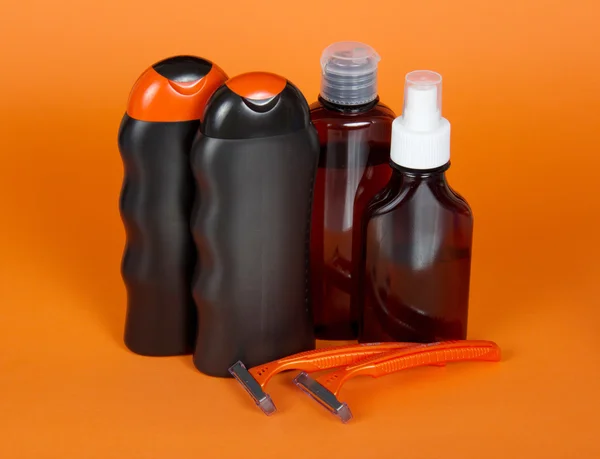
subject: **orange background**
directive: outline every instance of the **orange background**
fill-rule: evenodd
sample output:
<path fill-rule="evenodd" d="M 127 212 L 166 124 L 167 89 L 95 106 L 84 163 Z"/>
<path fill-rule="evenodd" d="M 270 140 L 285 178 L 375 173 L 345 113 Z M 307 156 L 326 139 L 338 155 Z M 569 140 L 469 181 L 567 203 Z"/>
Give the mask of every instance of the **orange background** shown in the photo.
<path fill-rule="evenodd" d="M 95 2 L 24 0 L 0 5 L 0 211 L 0 458 L 199 458 L 244 457 L 493 458 L 600 458 L 597 418 L 600 407 L 599 189 L 600 145 L 600 11 L 597 0 L 413 1 L 274 2 L 266 4 L 242 0 L 220 2 L 135 0 Z M 453 123 L 451 184 L 471 201 L 476 220 L 469 337 L 496 340 L 505 352 L 501 364 L 475 363 L 413 370 L 378 380 L 361 378 L 346 385 L 341 397 L 351 405 L 356 419 L 344 427 L 290 385 L 292 374 L 279 377 L 268 386 L 281 412 L 271 418 L 262 416 L 234 381 L 207 378 L 194 370 L 189 357 L 154 359 L 135 356 L 121 344 L 126 297 L 118 269 L 125 238 L 117 207 L 123 171 L 115 139 L 130 87 L 143 69 L 168 55 L 192 53 L 214 60 L 232 76 L 249 70 L 269 70 L 289 77 L 313 101 L 318 93 L 320 52 L 331 42 L 350 39 L 368 42 L 381 53 L 380 95 L 400 113 L 405 72 L 428 67 L 444 75 L 444 114 Z"/>

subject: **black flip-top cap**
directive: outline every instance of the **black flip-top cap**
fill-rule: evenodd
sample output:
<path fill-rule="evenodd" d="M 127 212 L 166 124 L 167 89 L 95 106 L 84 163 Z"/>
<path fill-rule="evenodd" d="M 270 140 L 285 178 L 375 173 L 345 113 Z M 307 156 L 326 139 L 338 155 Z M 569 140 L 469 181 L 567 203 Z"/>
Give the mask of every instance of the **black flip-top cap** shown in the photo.
<path fill-rule="evenodd" d="M 307 128 L 310 124 L 310 113 L 308 104 L 305 98 L 297 87 L 283 77 L 268 72 L 252 72 L 237 76 L 229 80 L 216 91 L 208 102 L 204 115 L 204 122 L 201 128 L 202 134 L 207 137 L 226 139 L 245 139 L 269 137 L 291 133 Z"/>
<path fill-rule="evenodd" d="M 162 76 L 172 81 L 182 83 L 196 81 L 204 77 L 209 73 L 213 66 L 212 62 L 195 56 L 183 55 L 167 58 L 154 64 L 153 69 Z"/>

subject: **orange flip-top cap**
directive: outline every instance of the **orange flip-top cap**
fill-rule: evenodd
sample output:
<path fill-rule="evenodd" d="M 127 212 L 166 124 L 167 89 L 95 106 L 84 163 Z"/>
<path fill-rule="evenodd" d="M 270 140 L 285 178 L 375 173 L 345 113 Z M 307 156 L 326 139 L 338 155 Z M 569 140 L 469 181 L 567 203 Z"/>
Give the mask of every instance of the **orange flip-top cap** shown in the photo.
<path fill-rule="evenodd" d="M 226 82 L 227 87 L 234 93 L 243 98 L 251 100 L 265 100 L 273 98 L 282 92 L 285 88 L 287 83 L 287 79 L 275 74 L 267 72 L 250 72 L 232 78 Z"/>
<path fill-rule="evenodd" d="M 164 122 L 188 121 L 202 119 L 204 108 L 209 98 L 228 78 L 224 71 L 213 63 L 212 68 L 204 77 L 193 81 L 179 82 L 170 80 L 161 75 L 152 67 L 145 71 L 136 82 L 130 94 L 126 113 L 132 118 L 143 121 Z"/>

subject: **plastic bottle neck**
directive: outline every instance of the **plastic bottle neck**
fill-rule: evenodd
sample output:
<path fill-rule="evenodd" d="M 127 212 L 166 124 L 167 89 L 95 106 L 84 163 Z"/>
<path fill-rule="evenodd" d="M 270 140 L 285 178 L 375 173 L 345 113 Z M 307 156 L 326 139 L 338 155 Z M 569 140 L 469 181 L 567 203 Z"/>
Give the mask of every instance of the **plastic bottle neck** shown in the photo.
<path fill-rule="evenodd" d="M 318 99 L 319 103 L 325 108 L 329 110 L 347 114 L 355 114 L 367 112 L 377 106 L 380 100 L 378 95 L 373 101 L 368 103 L 359 105 L 345 105 L 337 104 L 330 102 L 326 100 L 319 94 Z"/>
<path fill-rule="evenodd" d="M 423 170 L 411 169 L 400 166 L 392 161 L 390 164 L 392 168 L 393 174 L 399 178 L 401 177 L 404 181 L 434 181 L 439 180 L 446 181 L 445 173 L 450 167 L 450 162 L 448 162 L 442 166 L 436 168 Z"/>

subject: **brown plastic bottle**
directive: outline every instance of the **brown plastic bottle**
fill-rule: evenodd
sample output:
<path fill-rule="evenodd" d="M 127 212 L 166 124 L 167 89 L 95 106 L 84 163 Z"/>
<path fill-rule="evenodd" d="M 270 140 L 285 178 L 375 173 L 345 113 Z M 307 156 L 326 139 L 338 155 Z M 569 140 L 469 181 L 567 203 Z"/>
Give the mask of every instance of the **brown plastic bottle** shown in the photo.
<path fill-rule="evenodd" d="M 356 303 L 356 278 L 358 266 L 353 257 L 353 240 L 359 237 L 360 225 L 356 226 L 354 222 L 360 222 L 364 210 L 371 198 L 385 186 L 391 175 L 389 160 L 391 128 L 395 115 L 390 108 L 379 102 L 376 83 L 378 57 L 373 49 L 360 43 L 344 42 L 329 46 L 322 55 L 323 79 L 319 100 L 311 105 L 311 119 L 319 134 L 320 154 L 314 194 L 311 236 L 311 286 L 316 337 L 320 339 L 341 340 L 356 339 L 358 331 L 358 312 L 350 306 Z"/>
<path fill-rule="evenodd" d="M 360 321 L 359 342 L 391 341 L 430 342 L 466 338 L 467 332 L 473 222 L 472 212 L 466 200 L 449 186 L 445 174 L 449 166 L 450 124 L 441 115 L 441 77 L 433 72 L 408 73 L 403 116 L 394 121 L 391 156 L 393 168 L 392 176 L 385 189 L 374 198 L 365 212 L 362 226 L 364 236 L 362 248 L 354 247 L 361 253 L 360 288 L 359 295 Z"/>

